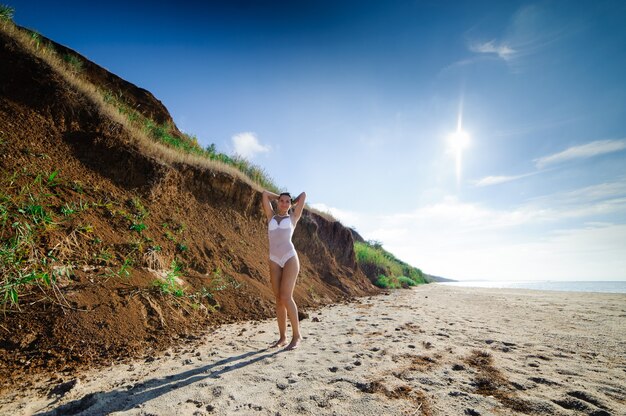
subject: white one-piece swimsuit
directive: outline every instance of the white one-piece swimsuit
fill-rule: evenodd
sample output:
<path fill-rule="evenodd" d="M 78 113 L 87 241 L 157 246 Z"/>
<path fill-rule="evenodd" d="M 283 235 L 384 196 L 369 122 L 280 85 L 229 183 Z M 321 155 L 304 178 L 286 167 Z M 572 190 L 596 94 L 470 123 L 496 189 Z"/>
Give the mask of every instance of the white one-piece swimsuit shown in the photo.
<path fill-rule="evenodd" d="M 291 217 L 289 216 L 281 217 L 275 216 L 270 219 L 268 226 L 268 231 L 270 251 L 270 260 L 277 264 L 282 268 L 290 258 L 297 255 L 295 248 L 291 240 L 294 230 Z"/>

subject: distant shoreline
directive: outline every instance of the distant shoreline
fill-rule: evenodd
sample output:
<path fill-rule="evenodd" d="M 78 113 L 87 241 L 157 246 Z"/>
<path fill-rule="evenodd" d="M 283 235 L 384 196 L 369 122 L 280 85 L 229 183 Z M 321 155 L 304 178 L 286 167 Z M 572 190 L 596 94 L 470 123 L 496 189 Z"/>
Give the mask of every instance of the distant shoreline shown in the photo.
<path fill-rule="evenodd" d="M 598 293 L 622 293 L 626 294 L 626 281 L 488 281 L 465 281 L 443 282 L 433 282 L 435 283 L 447 286 L 482 288 L 507 289 L 519 289 L 549 291 L 579 292 Z"/>

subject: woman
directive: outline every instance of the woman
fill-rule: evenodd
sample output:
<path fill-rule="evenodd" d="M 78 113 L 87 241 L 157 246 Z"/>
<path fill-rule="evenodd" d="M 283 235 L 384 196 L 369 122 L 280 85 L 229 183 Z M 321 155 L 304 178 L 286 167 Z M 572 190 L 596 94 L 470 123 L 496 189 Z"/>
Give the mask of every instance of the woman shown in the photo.
<path fill-rule="evenodd" d="M 302 339 L 300 333 L 297 306 L 293 298 L 293 293 L 300 266 L 299 259 L 291 239 L 296 225 L 302 214 L 306 197 L 305 191 L 301 193 L 294 201 L 292 214 L 288 213 L 292 207 L 292 200 L 290 194 L 286 192 L 279 195 L 268 191 L 263 191 L 263 208 L 268 221 L 268 231 L 270 250 L 270 276 L 273 290 L 276 300 L 276 309 L 280 339 L 271 347 L 282 347 L 287 344 L 286 335 L 287 317 L 289 317 L 293 332 L 292 339 L 285 349 L 292 350 L 298 347 Z M 273 209 L 271 201 L 277 200 L 276 213 Z"/>

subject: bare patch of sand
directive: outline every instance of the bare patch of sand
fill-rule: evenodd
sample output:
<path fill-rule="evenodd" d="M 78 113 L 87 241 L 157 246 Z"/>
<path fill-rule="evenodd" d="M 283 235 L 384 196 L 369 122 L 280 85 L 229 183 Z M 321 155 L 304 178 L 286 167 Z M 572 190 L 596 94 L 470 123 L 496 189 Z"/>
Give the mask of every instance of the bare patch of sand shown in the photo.
<path fill-rule="evenodd" d="M 302 322 L 304 341 L 297 350 L 286 352 L 267 348 L 276 340 L 276 324 L 272 321 L 249 322 L 222 326 L 193 345 L 182 345 L 161 355 L 42 383 L 27 391 L 15 391 L 0 397 L 0 414 L 171 415 L 443 415 L 540 414 L 563 415 L 620 415 L 626 413 L 626 295 L 529 291 L 509 289 L 479 289 L 430 285 L 359 300 L 355 303 L 326 307 L 311 314 L 311 319 Z"/>

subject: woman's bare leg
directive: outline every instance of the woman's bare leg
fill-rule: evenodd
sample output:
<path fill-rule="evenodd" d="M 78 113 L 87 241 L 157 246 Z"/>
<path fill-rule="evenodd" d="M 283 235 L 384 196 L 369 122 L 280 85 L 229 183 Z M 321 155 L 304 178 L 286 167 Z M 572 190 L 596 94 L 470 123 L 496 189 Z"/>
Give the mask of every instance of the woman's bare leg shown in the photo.
<path fill-rule="evenodd" d="M 270 268 L 270 277 L 273 291 L 275 296 L 276 304 L 276 312 L 279 331 L 279 340 L 271 347 L 281 347 L 287 344 L 286 336 L 287 316 L 287 311 L 285 305 L 281 302 L 280 291 L 282 276 L 282 268 L 277 264 L 270 260 L 269 262 Z"/>
<path fill-rule="evenodd" d="M 287 261 L 282 271 L 280 286 L 280 296 L 281 302 L 286 308 L 287 314 L 291 323 L 293 333 L 292 342 L 285 348 L 289 350 L 297 348 L 302 339 L 300 333 L 297 306 L 293 298 L 293 294 L 300 266 L 297 255 Z"/>

